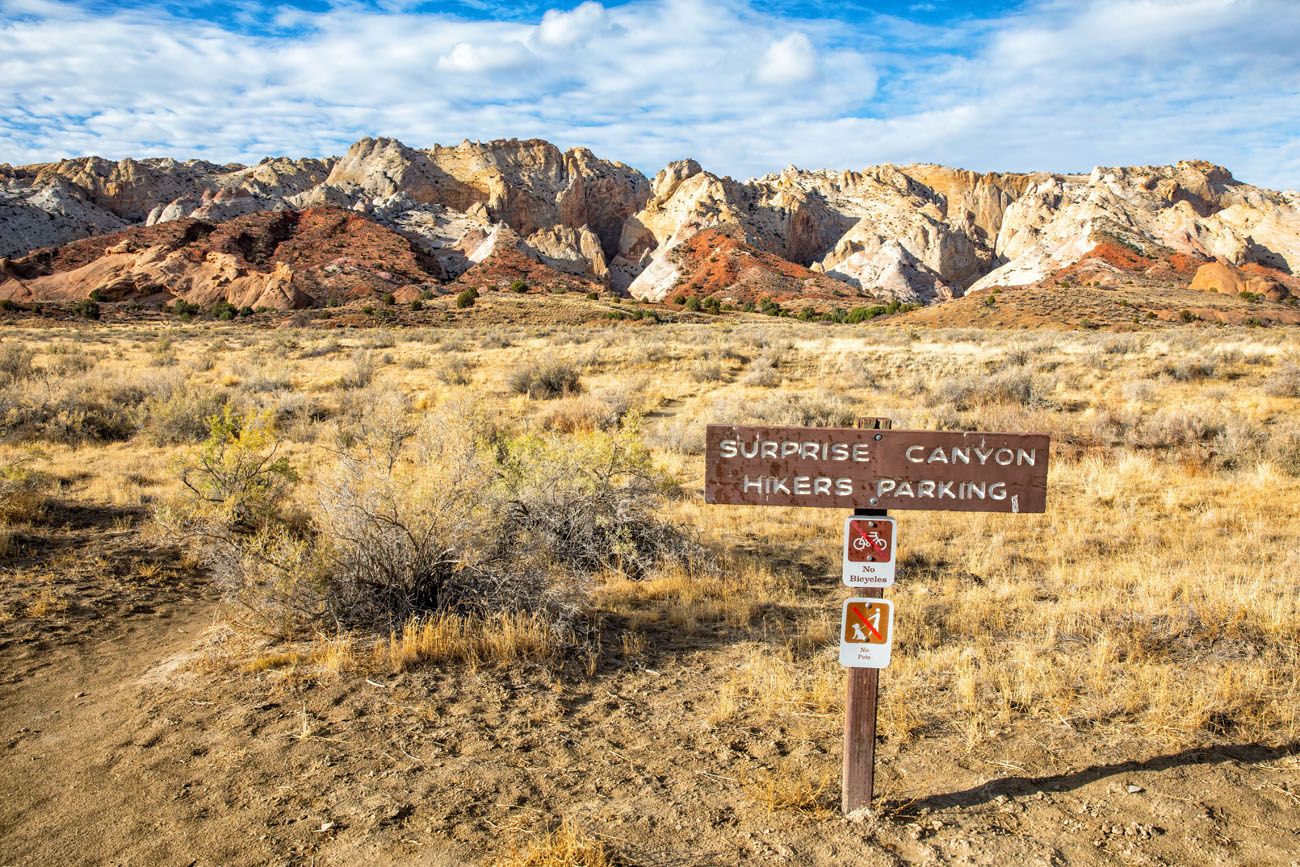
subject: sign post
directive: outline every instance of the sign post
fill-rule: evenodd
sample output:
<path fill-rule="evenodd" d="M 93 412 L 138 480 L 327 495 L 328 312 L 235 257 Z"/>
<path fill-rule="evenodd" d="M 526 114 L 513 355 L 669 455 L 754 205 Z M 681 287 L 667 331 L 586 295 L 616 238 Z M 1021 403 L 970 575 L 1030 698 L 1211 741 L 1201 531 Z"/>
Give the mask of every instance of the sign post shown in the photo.
<path fill-rule="evenodd" d="M 841 809 L 846 815 L 871 806 L 873 794 L 875 738 L 880 668 L 887 666 L 893 648 L 893 603 L 883 599 L 883 588 L 893 584 L 897 535 L 888 508 L 1023 513 L 1044 512 L 1050 441 L 1046 435 L 995 433 L 893 430 L 889 418 L 861 418 L 855 428 L 808 428 L 708 425 L 706 444 L 705 499 L 710 504 L 793 506 L 853 509 L 853 517 L 845 525 L 843 580 L 861 594 L 843 602 L 840 662 L 846 667 L 846 702 Z"/>
<path fill-rule="evenodd" d="M 846 681 L 841 803 L 841 813 L 846 815 L 871 806 L 874 790 L 874 754 L 878 704 L 879 668 L 847 667 Z M 859 429 L 888 429 L 892 427 L 892 420 L 885 418 L 860 418 L 855 421 Z M 886 510 L 856 508 L 853 515 L 865 517 L 886 517 Z M 866 598 L 882 598 L 883 590 L 879 587 L 867 587 L 862 592 Z M 891 561 L 895 544 L 891 533 L 890 546 Z"/>

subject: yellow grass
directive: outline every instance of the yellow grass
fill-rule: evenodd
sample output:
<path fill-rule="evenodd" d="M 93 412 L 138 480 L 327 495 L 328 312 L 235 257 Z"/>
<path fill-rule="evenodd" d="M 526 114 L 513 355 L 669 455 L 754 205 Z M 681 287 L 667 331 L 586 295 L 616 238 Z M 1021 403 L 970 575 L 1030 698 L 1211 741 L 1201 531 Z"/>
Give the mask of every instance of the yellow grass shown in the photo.
<path fill-rule="evenodd" d="M 514 847 L 500 863 L 501 867 L 616 867 L 633 863 L 617 855 L 604 843 L 582 829 L 574 821 L 566 820 L 556 830 L 536 839 L 526 839 Z"/>
<path fill-rule="evenodd" d="M 400 632 L 392 632 L 387 643 L 376 646 L 376 660 L 397 673 L 420 664 L 441 664 L 452 663 L 491 664 L 521 662 L 544 662 L 553 659 L 566 637 L 540 615 L 515 612 L 508 612 L 481 617 L 464 616 L 450 613 L 410 620 Z"/>
<path fill-rule="evenodd" d="M 664 516 L 694 528 L 724 559 L 718 574 L 695 575 L 670 567 L 635 581 L 610 576 L 596 582 L 593 603 L 620 631 L 580 651 L 590 673 L 611 655 L 639 665 L 664 631 L 724 633 L 744 662 L 699 716 L 718 725 L 801 713 L 827 725 L 841 712 L 843 677 L 833 652 L 841 594 L 836 576 L 842 513 L 829 510 L 719 507 L 702 502 L 702 430 L 707 421 L 817 423 L 856 415 L 889 415 L 898 426 L 1042 431 L 1055 439 L 1047 514 L 1011 516 L 901 511 L 896 648 L 881 685 L 880 730 L 895 743 L 953 735 L 973 747 L 1024 730 L 1046 739 L 1085 732 L 1108 741 L 1187 745 L 1219 739 L 1284 743 L 1300 732 L 1300 400 L 1267 385 L 1295 358 L 1295 331 L 1202 328 L 1134 335 L 942 331 L 817 326 L 724 318 L 708 326 L 529 328 L 329 332 L 287 328 L 268 333 L 237 325 L 11 329 L 4 337 L 36 350 L 35 365 L 52 370 L 62 357 L 51 348 L 74 344 L 95 363 L 89 372 L 13 384 L 13 393 L 102 397 L 111 384 L 153 388 L 167 375 L 275 412 L 284 455 L 308 471 L 326 461 L 358 391 L 340 388 L 360 351 L 375 364 L 373 388 L 402 392 L 416 414 L 465 401 L 505 424 L 532 430 L 581 430 L 634 419 L 658 461 L 681 476 L 686 493 Z M 250 667 L 265 671 L 309 663 L 326 670 L 552 659 L 564 639 L 535 618 L 513 613 L 483 620 L 447 616 L 410 622 L 371 650 L 372 635 L 301 648 L 296 662 L 274 647 Z M 59 498 L 132 508 L 164 501 L 180 490 L 174 465 L 185 444 L 156 445 L 139 436 L 122 441 L 71 443 L 50 437 L 0 443 L 0 465 L 19 462 L 62 482 Z M 582 397 L 534 401 L 510 392 L 509 372 L 540 359 L 572 364 L 582 373 Z M 7 603 L 12 616 L 57 611 L 57 599 L 32 596 Z M 468 377 L 437 376 L 438 366 L 460 359 Z"/>

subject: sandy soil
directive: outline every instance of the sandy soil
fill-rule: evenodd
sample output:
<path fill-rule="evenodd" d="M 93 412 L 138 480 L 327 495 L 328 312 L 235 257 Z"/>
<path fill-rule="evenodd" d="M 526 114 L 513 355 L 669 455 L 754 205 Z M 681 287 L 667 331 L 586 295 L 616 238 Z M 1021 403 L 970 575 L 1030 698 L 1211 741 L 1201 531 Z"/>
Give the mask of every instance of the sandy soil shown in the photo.
<path fill-rule="evenodd" d="M 621 656 L 618 621 L 610 621 L 594 675 L 576 663 L 561 670 L 422 671 L 394 676 L 275 671 L 252 675 L 204 664 L 204 650 L 220 640 L 219 611 L 206 588 L 180 575 L 127 584 L 79 604 L 90 586 L 72 570 L 54 577 L 72 601 L 53 629 L 7 624 L 0 645 L 0 864 L 275 864 L 492 863 L 516 843 L 568 816 L 637 864 L 1300 864 L 1300 744 L 1271 748 L 1239 743 L 1163 754 L 1137 754 L 1066 731 L 1011 731 L 1003 742 L 969 751 L 955 734 L 880 745 L 880 810 L 866 821 L 848 822 L 836 810 L 840 734 L 822 718 L 797 712 L 777 727 L 707 720 L 717 690 L 763 639 L 738 639 L 722 624 L 650 627 L 647 653 L 632 661 Z M 801 810 L 769 810 L 745 781 L 791 763 L 823 772 L 830 783 L 817 804 Z M 124 526 L 80 516 L 64 528 L 83 543 L 105 545 L 108 571 L 117 557 L 166 558 Z M 830 599 L 838 592 L 832 576 L 809 576 L 808 594 Z"/>

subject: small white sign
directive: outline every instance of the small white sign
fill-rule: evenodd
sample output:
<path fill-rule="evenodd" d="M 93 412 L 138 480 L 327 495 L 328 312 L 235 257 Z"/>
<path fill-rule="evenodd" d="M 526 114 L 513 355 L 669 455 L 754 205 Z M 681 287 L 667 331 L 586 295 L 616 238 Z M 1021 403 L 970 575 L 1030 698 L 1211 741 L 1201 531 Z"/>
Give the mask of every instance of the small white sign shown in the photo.
<path fill-rule="evenodd" d="M 896 523 L 894 519 L 887 517 L 852 516 L 846 519 L 844 536 L 842 579 L 844 584 L 853 587 L 888 587 L 894 584 L 897 540 Z"/>
<path fill-rule="evenodd" d="M 890 664 L 893 633 L 893 606 L 890 600 L 871 598 L 848 598 L 843 604 L 840 652 L 840 662 L 845 667 L 882 669 Z"/>

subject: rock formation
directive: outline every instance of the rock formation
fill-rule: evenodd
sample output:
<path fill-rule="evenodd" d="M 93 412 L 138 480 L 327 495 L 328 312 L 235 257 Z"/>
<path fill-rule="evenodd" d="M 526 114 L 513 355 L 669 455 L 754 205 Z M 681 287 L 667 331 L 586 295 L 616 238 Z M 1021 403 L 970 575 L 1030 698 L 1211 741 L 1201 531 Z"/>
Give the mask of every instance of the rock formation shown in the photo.
<path fill-rule="evenodd" d="M 268 158 L 253 166 L 217 165 L 199 160 L 78 158 L 22 167 L 0 165 L 0 256 L 13 258 L 6 273 L 27 283 L 10 294 L 74 296 L 93 285 L 207 298 L 217 285 L 228 299 L 257 297 L 280 304 L 316 303 L 426 281 L 454 282 L 472 270 L 502 280 L 511 262 L 545 284 L 560 275 L 653 300 L 681 291 L 749 297 L 760 291 L 825 299 L 858 297 L 934 303 L 997 286 L 1148 285 L 1284 297 L 1300 268 L 1300 198 L 1241 183 L 1222 167 L 1192 160 L 1169 166 L 1098 168 L 1086 175 L 980 173 L 929 164 L 810 171 L 793 168 L 744 182 L 708 172 L 692 159 L 670 163 L 650 181 L 634 169 L 579 148 L 564 151 L 542 140 L 499 140 L 417 149 L 387 137 L 356 141 L 342 157 L 323 159 Z M 180 248 L 152 251 L 141 232 L 175 223 L 212 236 L 229 224 L 256 237 L 302 233 L 329 266 L 277 259 L 290 274 L 229 250 L 165 261 Z M 107 261 L 56 281 L 53 272 L 24 277 L 36 261 L 79 263 L 56 272 L 66 275 L 96 263 L 83 258 L 92 248 Z M 131 249 L 113 251 L 93 238 L 125 231 Z M 360 262 L 353 252 L 374 251 L 382 264 Z M 62 244 L 77 252 L 30 254 Z"/>

